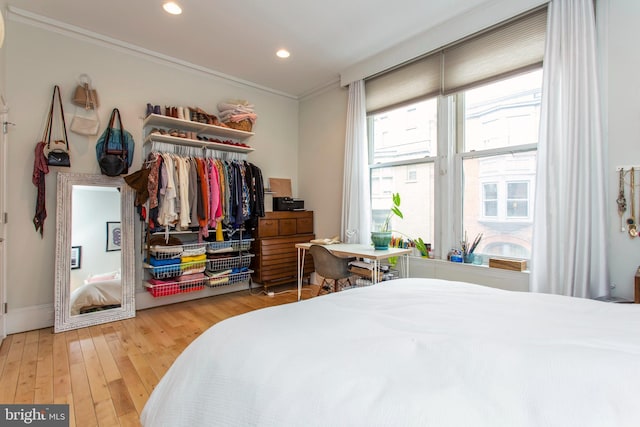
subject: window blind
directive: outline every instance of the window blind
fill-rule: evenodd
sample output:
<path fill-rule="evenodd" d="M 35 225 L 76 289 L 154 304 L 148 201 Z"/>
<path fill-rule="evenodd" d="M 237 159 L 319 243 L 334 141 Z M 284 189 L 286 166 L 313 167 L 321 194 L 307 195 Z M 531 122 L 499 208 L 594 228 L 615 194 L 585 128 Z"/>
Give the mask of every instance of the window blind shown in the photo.
<path fill-rule="evenodd" d="M 544 54 L 547 20 L 547 5 L 451 44 L 427 55 L 366 80 L 365 87 L 367 112 L 371 113 L 395 107 L 408 102 L 441 94 L 449 94 L 507 76 L 541 66 Z"/>

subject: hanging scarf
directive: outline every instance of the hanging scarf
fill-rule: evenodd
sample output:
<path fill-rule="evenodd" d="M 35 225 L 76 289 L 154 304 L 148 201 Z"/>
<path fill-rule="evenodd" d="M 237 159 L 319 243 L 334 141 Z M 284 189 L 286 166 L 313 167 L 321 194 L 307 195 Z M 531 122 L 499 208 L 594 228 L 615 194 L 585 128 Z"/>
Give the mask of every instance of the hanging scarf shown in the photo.
<path fill-rule="evenodd" d="M 42 238 L 43 232 L 44 222 L 47 216 L 45 199 L 45 176 L 49 171 L 47 160 L 44 153 L 45 142 L 41 141 L 36 144 L 34 164 L 32 176 L 32 182 L 37 188 L 37 196 L 35 214 L 33 220 L 36 231 L 39 231 Z"/>

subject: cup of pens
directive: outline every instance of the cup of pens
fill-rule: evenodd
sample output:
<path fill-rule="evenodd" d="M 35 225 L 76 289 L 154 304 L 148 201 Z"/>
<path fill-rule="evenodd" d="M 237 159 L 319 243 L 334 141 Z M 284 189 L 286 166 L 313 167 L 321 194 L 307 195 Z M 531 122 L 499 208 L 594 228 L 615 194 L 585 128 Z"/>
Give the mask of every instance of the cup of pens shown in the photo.
<path fill-rule="evenodd" d="M 468 242 L 466 230 L 465 232 L 464 240 L 461 243 L 464 263 L 468 263 L 479 264 L 476 260 L 477 257 L 481 264 L 482 258 L 478 257 L 473 253 L 476 249 L 482 238 L 482 233 L 478 233 L 472 243 Z"/>

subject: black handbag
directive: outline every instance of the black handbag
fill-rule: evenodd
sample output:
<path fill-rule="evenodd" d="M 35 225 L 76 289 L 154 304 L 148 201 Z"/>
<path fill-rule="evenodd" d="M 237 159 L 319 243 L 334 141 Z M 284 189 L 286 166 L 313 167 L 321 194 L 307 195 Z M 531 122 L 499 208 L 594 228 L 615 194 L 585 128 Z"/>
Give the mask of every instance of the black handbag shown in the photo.
<path fill-rule="evenodd" d="M 55 85 L 54 87 L 51 104 L 49 112 L 47 126 L 42 140 L 47 142 L 46 149 L 47 164 L 50 166 L 71 167 L 69 151 L 69 147 L 62 103 L 59 86 Z M 53 121 L 56 99 L 57 99 L 59 106 L 64 136 L 64 140 L 55 140 L 53 149 L 51 146 L 51 141 L 53 130 Z M 59 144 L 63 144 L 63 147 L 55 147 Z"/>
<path fill-rule="evenodd" d="M 128 152 L 127 145 L 125 141 L 125 131 L 122 125 L 120 114 L 118 109 L 114 108 L 111 114 L 109 124 L 97 142 L 97 148 L 100 148 L 98 161 L 102 174 L 113 177 L 128 173 Z M 120 149 L 108 148 L 112 147 L 117 143 Z M 115 122 L 117 116 L 118 128 L 114 128 Z"/>

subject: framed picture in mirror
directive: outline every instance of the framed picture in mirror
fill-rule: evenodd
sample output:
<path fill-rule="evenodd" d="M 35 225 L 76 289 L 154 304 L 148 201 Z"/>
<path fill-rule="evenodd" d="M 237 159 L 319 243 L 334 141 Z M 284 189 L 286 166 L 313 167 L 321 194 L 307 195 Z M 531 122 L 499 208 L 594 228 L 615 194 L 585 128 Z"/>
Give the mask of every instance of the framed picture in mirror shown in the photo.
<path fill-rule="evenodd" d="M 120 222 L 107 222 L 106 225 L 107 238 L 106 245 L 106 251 L 117 251 L 121 249 L 121 226 Z"/>
<path fill-rule="evenodd" d="M 71 252 L 70 265 L 72 270 L 79 269 L 81 268 L 81 253 L 82 247 L 80 246 L 72 246 L 71 248 Z"/>

